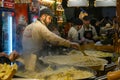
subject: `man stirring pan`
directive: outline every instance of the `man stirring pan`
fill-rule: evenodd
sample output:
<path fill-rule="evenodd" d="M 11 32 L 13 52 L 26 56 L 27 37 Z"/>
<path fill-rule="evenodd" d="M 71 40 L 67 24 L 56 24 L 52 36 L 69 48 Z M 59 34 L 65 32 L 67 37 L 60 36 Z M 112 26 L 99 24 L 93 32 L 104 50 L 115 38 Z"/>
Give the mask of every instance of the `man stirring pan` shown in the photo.
<path fill-rule="evenodd" d="M 32 23 L 26 27 L 23 33 L 23 38 L 22 42 L 23 46 L 23 59 L 24 57 L 26 64 L 24 64 L 28 66 L 26 66 L 27 70 L 30 65 L 33 66 L 35 66 L 37 60 L 39 56 L 38 55 L 42 56 L 45 55 L 47 54 L 41 54 L 41 51 L 44 45 L 46 45 L 43 43 L 47 42 L 51 42 L 49 43 L 54 44 L 61 46 L 69 47 L 77 49 L 79 49 L 79 44 L 77 43 L 71 42 L 68 40 L 62 38 L 51 32 L 47 27 L 51 22 L 53 16 L 53 12 L 48 8 L 44 6 L 41 6 L 39 10 L 40 16 L 39 14 L 38 20 Z M 36 68 L 34 67 L 35 68 L 30 68 L 29 70 Z M 34 60 L 32 59 L 34 56 Z"/>

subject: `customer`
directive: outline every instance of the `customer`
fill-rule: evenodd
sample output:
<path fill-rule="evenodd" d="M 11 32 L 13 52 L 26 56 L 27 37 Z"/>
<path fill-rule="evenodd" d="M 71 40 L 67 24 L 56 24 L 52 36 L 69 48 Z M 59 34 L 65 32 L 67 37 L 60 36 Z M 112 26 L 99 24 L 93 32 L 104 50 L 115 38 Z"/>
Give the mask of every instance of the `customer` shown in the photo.
<path fill-rule="evenodd" d="M 61 36 L 61 35 L 58 29 L 54 24 L 52 27 L 52 30 L 51 31 L 56 34 L 56 35 Z"/>
<path fill-rule="evenodd" d="M 78 18 L 74 20 L 74 22 L 72 23 L 75 25 L 71 27 L 68 32 L 68 39 L 71 41 L 78 42 L 76 43 L 81 43 L 82 41 L 81 42 L 80 36 L 78 32 L 81 28 L 83 24 L 82 20 L 81 20 Z"/>
<path fill-rule="evenodd" d="M 80 31 L 81 38 L 84 38 L 87 43 L 92 43 L 97 40 L 98 36 L 97 37 L 97 33 L 95 29 L 90 23 L 90 17 L 88 16 L 84 16 L 83 19 L 83 26 L 80 30 L 79 33 Z"/>
<path fill-rule="evenodd" d="M 28 67 L 26 66 L 27 69 L 29 66 L 29 62 L 30 62 L 30 63 L 32 66 L 36 64 L 31 64 L 30 59 L 33 63 L 34 61 L 36 63 L 35 58 L 36 57 L 37 57 L 36 61 L 37 60 L 39 56 L 44 56 L 48 55 L 44 53 L 43 55 L 41 52 L 41 51 L 43 48 L 45 44 L 43 43 L 47 42 L 51 42 L 49 43 L 61 46 L 69 47 L 77 49 L 79 48 L 79 44 L 72 42 L 71 42 L 68 40 L 66 40 L 60 37 L 49 30 L 48 29 L 47 27 L 51 21 L 53 16 L 53 12 L 48 8 L 44 6 L 40 7 L 40 12 L 39 12 L 40 14 L 38 20 L 32 23 L 26 27 L 23 33 L 23 38 L 22 42 L 23 46 L 23 51 L 24 59 L 29 59 L 26 61 L 28 65 Z M 34 56 L 28 56 L 30 55 L 32 55 L 30 54 L 35 55 L 34 59 L 35 60 L 31 60 L 32 59 L 30 58 Z M 32 69 L 34 68 L 29 68 Z"/>

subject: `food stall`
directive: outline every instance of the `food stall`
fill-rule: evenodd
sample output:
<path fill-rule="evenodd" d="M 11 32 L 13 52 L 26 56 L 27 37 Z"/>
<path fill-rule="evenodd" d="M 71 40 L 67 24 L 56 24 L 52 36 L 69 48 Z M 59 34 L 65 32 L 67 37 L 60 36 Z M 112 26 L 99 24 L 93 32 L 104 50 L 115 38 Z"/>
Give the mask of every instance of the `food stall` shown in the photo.
<path fill-rule="evenodd" d="M 57 52 L 59 53 L 55 54 L 51 54 L 47 56 L 43 57 L 39 57 L 39 68 L 36 68 L 35 71 L 29 71 L 25 70 L 24 61 L 23 64 L 17 61 L 16 59 L 16 64 L 19 64 L 18 69 L 14 67 L 15 63 L 13 66 L 9 66 L 8 68 L 11 69 L 11 67 L 13 67 L 13 71 L 15 68 L 15 72 L 10 74 L 15 74 L 11 76 L 14 78 L 12 80 L 48 80 L 106 80 L 108 76 L 109 79 L 110 70 L 111 71 L 115 71 L 119 66 L 117 61 L 118 57 L 117 53 L 116 55 L 115 47 L 119 48 L 115 45 L 99 45 L 91 44 L 87 44 L 85 45 L 81 45 L 81 49 L 79 50 L 71 49 L 63 47 L 58 49 Z M 58 11 L 56 13 L 60 14 L 64 11 L 57 8 Z M 29 66 L 27 67 L 32 67 L 32 69 L 34 65 L 32 65 L 32 59 L 31 62 Z M 59 17 L 58 23 L 61 23 L 62 21 L 61 17 L 60 19 Z M 7 69 L 6 68 L 6 64 L 4 64 L 3 70 Z M 16 78 L 15 76 L 19 76 L 21 78 Z M 27 62 L 26 60 L 25 64 Z M 2 72 L 1 69 L 0 72 Z M 1 64 L 0 66 L 1 68 Z M 3 72 L 5 72 L 4 70 Z M 1 75 L 0 77 L 1 79 Z M 50 5 L 51 7 L 51 4 Z M 116 44 L 116 41 L 115 42 Z"/>
<path fill-rule="evenodd" d="M 41 57 L 39 58 L 41 66 L 40 67 L 41 69 L 36 72 L 30 71 L 19 71 L 15 74 L 22 76 L 26 78 L 33 78 L 43 80 L 59 80 L 57 79 L 64 80 L 74 80 L 78 79 L 83 80 L 99 80 L 97 79 L 104 80 L 108 78 L 106 77 L 110 76 L 106 74 L 111 71 L 115 71 L 118 67 L 117 60 L 118 56 L 115 51 L 115 45 L 102 45 L 88 44 L 86 45 L 82 45 L 80 50 L 75 50 L 66 48 L 58 49 L 59 54 L 53 54 L 43 57 Z M 84 51 L 84 53 L 80 51 Z M 116 43 L 116 42 L 117 41 L 113 42 Z M 30 74 L 31 73 L 33 74 Z"/>

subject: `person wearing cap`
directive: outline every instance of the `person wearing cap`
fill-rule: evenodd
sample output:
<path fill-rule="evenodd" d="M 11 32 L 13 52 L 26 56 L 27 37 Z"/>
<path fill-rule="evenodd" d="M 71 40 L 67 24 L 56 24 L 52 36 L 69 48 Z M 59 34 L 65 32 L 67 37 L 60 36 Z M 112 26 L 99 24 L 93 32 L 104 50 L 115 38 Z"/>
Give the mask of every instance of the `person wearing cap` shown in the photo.
<path fill-rule="evenodd" d="M 96 41 L 98 37 L 97 33 L 94 27 L 94 25 L 93 27 L 90 23 L 90 17 L 88 16 L 84 16 L 83 19 L 83 25 L 79 32 L 80 34 L 80 36 L 82 39 L 83 37 L 86 43 L 92 43 Z"/>
<path fill-rule="evenodd" d="M 78 32 L 81 28 L 83 24 L 83 21 L 78 18 L 74 20 L 73 23 L 74 25 L 69 29 L 68 34 L 68 39 L 71 41 L 78 42 L 76 43 L 81 43 L 82 42 L 79 37 L 80 35 L 79 36 Z"/>
<path fill-rule="evenodd" d="M 50 42 L 48 43 L 54 44 L 60 46 L 70 47 L 73 48 L 77 49 L 79 48 L 79 44 L 74 42 L 70 42 L 70 41 L 63 38 L 57 35 L 50 31 L 47 27 L 51 22 L 53 16 L 54 16 L 52 11 L 49 8 L 45 7 L 41 7 L 39 13 L 40 13 L 38 19 L 39 20 L 37 20 L 26 27 L 23 33 L 23 38 L 22 42 L 23 46 L 23 56 L 24 54 L 23 58 L 26 59 L 27 57 L 29 61 L 31 58 L 27 56 L 31 54 L 37 55 L 36 56 L 38 60 L 39 55 L 40 56 L 46 56 L 46 53 L 42 54 L 41 55 L 41 50 L 42 50 L 45 44 L 45 42 Z M 31 64 L 31 63 L 29 64 L 33 65 L 35 64 Z M 33 59 L 32 62 L 34 62 Z M 28 65 L 29 62 L 27 62 Z M 31 57 L 33 57 L 32 55 Z"/>

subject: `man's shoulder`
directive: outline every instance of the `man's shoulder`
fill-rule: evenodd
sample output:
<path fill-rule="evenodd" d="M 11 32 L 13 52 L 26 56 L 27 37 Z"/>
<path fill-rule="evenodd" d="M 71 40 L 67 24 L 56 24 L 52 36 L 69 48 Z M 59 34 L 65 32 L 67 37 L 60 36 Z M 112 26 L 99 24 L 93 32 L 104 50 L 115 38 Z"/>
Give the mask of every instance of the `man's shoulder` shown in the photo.
<path fill-rule="evenodd" d="M 75 31 L 76 30 L 73 26 L 72 28 L 71 26 L 70 31 Z"/>
<path fill-rule="evenodd" d="M 37 21 L 36 21 L 34 22 L 33 22 L 30 24 L 26 26 L 26 28 L 29 27 L 36 27 L 41 25 L 42 24 Z"/>

